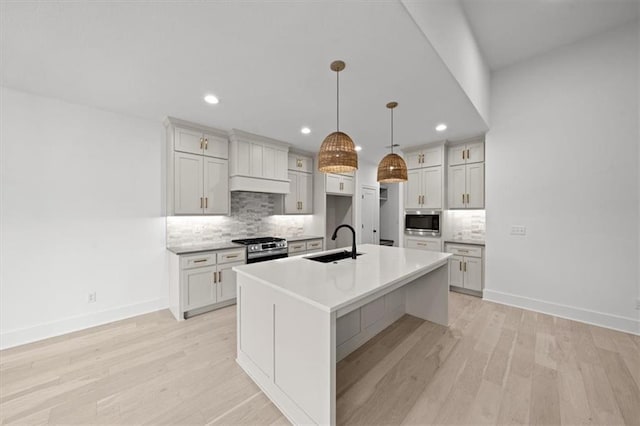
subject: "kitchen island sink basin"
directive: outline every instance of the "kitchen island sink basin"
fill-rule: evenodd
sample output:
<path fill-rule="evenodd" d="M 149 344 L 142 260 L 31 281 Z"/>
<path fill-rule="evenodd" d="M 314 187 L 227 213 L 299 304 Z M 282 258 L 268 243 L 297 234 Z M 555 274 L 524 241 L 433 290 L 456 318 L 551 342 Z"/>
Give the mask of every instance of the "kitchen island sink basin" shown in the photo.
<path fill-rule="evenodd" d="M 305 257 L 303 258 L 306 259 L 324 263 L 336 262 L 337 261 L 352 257 L 352 252 L 348 251 L 342 251 L 344 252 L 331 253 L 322 255 Z M 362 255 L 362 253 L 356 253 L 356 257 Z"/>

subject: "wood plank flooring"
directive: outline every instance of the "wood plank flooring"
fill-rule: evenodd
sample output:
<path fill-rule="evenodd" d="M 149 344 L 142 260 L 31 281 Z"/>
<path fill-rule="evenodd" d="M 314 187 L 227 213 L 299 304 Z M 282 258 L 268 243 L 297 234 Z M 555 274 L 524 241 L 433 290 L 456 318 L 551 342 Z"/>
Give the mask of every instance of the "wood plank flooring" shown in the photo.
<path fill-rule="evenodd" d="M 450 328 L 405 316 L 339 363 L 337 368 L 338 424 L 405 424 L 410 425 L 439 424 L 640 425 L 640 337 L 492 303 L 460 294 L 450 293 Z M 157 312 L 0 352 L 0 424 L 288 424 L 287 420 L 235 363 L 235 306 L 177 323 L 168 311 Z"/>

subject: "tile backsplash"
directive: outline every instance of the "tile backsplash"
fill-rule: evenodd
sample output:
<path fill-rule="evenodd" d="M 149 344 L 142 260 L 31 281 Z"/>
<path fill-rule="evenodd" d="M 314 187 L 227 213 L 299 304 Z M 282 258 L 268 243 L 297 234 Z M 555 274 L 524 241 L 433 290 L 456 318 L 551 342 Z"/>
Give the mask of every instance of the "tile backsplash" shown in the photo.
<path fill-rule="evenodd" d="M 445 214 L 446 225 L 445 238 L 484 242 L 486 229 L 485 210 L 448 210 Z"/>
<path fill-rule="evenodd" d="M 292 216 L 274 215 L 275 202 L 280 202 L 280 196 L 274 194 L 247 192 L 231 192 L 231 209 L 230 216 L 175 216 L 167 217 L 167 246 L 195 245 L 228 241 L 233 239 L 260 236 L 280 236 L 287 237 L 304 235 L 304 216 Z"/>

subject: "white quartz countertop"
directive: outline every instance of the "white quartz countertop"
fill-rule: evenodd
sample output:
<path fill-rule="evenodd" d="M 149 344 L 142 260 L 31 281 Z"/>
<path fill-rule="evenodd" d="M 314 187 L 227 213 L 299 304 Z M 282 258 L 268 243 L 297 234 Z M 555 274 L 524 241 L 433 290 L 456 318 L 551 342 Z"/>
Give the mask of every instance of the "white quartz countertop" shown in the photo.
<path fill-rule="evenodd" d="M 355 260 L 349 258 L 333 263 L 321 263 L 298 256 L 239 266 L 233 268 L 237 273 L 245 275 L 326 311 L 332 312 L 404 280 L 418 277 L 439 267 L 446 264 L 451 254 L 412 249 L 366 244 L 357 247 L 357 253 L 364 253 Z M 351 248 L 345 248 L 323 252 L 330 253 Z"/>

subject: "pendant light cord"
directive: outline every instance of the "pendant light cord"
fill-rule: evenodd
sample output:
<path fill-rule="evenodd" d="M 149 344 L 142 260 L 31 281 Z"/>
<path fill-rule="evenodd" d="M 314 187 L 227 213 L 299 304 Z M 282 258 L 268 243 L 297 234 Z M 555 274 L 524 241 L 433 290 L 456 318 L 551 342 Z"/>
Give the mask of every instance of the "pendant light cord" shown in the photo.
<path fill-rule="evenodd" d="M 337 85 L 337 97 L 336 95 L 337 103 L 337 114 L 336 119 L 337 121 L 336 130 L 339 131 L 339 71 L 336 71 Z"/>
<path fill-rule="evenodd" d="M 393 138 L 394 134 L 393 123 L 393 108 L 391 108 L 391 152 L 393 155 L 394 142 Z"/>

